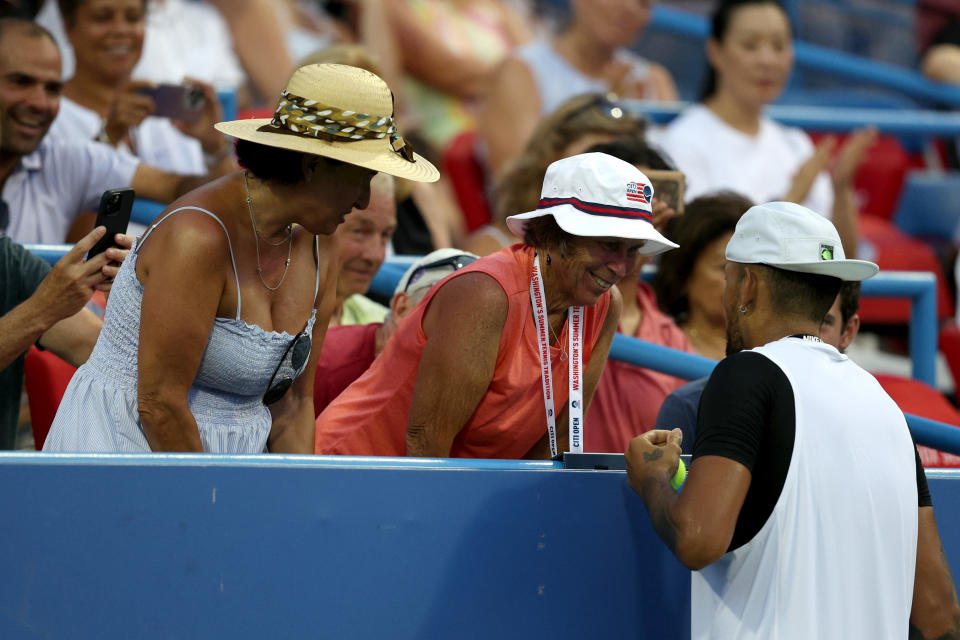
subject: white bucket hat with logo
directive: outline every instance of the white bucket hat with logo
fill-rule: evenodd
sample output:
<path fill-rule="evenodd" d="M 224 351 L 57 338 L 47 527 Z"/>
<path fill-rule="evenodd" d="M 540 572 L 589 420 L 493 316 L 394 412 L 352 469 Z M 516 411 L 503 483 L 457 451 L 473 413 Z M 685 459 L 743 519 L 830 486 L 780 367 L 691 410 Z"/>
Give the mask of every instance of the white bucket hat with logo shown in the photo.
<path fill-rule="evenodd" d="M 440 178 L 437 169 L 427 160 L 414 152 L 412 147 L 399 133 L 394 117 L 393 94 L 385 82 L 375 74 L 356 67 L 334 64 L 314 64 L 299 68 L 294 72 L 281 95 L 273 118 L 239 120 L 217 123 L 215 128 L 225 134 L 260 144 L 323 156 L 414 181 L 432 182 Z"/>
<path fill-rule="evenodd" d="M 746 264 L 761 264 L 791 271 L 831 276 L 846 281 L 858 281 L 873 277 L 880 268 L 872 262 L 846 258 L 839 236 L 833 224 L 822 216 L 803 206 L 788 202 L 771 202 L 751 207 L 738 221 L 733 235 L 727 245 L 725 254 L 728 261 Z"/>
<path fill-rule="evenodd" d="M 653 227 L 651 205 L 653 190 L 650 180 L 636 167 L 624 161 L 604 153 L 586 153 L 558 160 L 547 168 L 539 203 L 536 210 L 511 216 L 506 219 L 507 227 L 521 239 L 528 220 L 546 215 L 552 215 L 561 229 L 574 236 L 634 239 L 646 241 L 639 252 L 646 257 L 656 255 L 679 246 L 663 236 Z"/>

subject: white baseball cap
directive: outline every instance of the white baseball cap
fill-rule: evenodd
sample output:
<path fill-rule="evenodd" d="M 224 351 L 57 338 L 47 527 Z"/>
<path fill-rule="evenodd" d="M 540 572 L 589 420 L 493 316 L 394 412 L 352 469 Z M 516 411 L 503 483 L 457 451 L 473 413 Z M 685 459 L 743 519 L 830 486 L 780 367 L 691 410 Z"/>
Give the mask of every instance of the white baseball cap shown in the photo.
<path fill-rule="evenodd" d="M 409 266 L 395 288 L 394 295 L 404 292 L 416 302 L 435 284 L 451 273 L 477 260 L 479 256 L 470 252 L 452 248 L 442 248 L 434 251 L 420 258 Z"/>
<path fill-rule="evenodd" d="M 880 268 L 875 264 L 864 260 L 846 259 L 840 238 L 833 224 L 822 216 L 803 206 L 788 202 L 771 202 L 751 207 L 738 221 L 733 235 L 727 245 L 725 254 L 728 261 L 749 264 L 762 264 L 791 271 L 831 276 L 846 281 L 859 281 L 872 277 Z"/>
<path fill-rule="evenodd" d="M 571 235 L 585 237 L 607 237 L 646 240 L 639 253 L 646 256 L 656 255 L 679 246 L 664 237 L 653 227 L 651 203 L 653 190 L 650 180 L 639 170 L 629 163 L 604 153 L 585 153 L 558 160 L 547 168 L 539 203 L 536 210 L 511 216 L 506 219 L 507 227 L 516 235 L 522 239 L 527 220 L 551 214 L 560 227 Z"/>

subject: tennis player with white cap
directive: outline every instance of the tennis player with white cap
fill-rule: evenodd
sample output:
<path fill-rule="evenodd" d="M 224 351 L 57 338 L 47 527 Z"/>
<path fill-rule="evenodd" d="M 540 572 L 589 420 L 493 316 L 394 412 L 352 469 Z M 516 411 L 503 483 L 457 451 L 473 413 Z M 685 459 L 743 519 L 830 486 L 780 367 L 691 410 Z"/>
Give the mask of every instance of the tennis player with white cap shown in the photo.
<path fill-rule="evenodd" d="M 317 452 L 362 455 L 400 455 L 504 458 L 547 457 L 559 451 L 583 449 L 583 417 L 602 371 L 619 319 L 621 302 L 614 284 L 633 270 L 641 255 L 655 255 L 676 246 L 657 232 L 651 222 L 652 187 L 647 177 L 632 165 L 602 153 L 588 153 L 559 160 L 548 167 L 537 209 L 508 218 L 508 226 L 525 242 L 504 249 L 454 272 L 430 291 L 418 307 L 404 319 L 385 349 L 365 375 L 339 396 L 317 419 Z"/>
<path fill-rule="evenodd" d="M 654 528 L 678 558 L 692 570 L 692 638 L 789 638 L 906 638 L 909 630 L 957 633 L 960 610 L 936 529 L 925 477 L 902 412 L 870 374 L 816 336 L 843 280 L 864 280 L 879 270 L 873 263 L 845 258 L 837 231 L 827 219 L 797 204 L 776 202 L 754 206 L 743 215 L 726 249 L 724 304 L 727 321 L 728 355 L 713 371 L 701 399 L 691 469 L 679 496 L 669 486 L 680 452 L 680 431 L 652 431 L 634 438 L 626 455 L 630 484 L 646 503 Z"/>

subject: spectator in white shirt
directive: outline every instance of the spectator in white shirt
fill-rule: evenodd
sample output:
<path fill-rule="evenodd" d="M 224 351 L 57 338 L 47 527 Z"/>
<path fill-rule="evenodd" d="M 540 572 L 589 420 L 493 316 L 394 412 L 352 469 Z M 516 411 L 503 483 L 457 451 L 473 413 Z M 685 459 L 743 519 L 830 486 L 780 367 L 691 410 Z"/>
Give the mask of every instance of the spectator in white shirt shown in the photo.
<path fill-rule="evenodd" d="M 792 27 L 782 4 L 777 0 L 720 0 L 712 19 L 712 31 L 705 47 L 711 70 L 701 103 L 690 107 L 653 139 L 666 150 L 687 178 L 687 199 L 720 190 L 737 192 L 756 202 L 783 200 L 801 203 L 833 220 L 848 254 L 854 256 L 858 237 L 853 187 L 854 174 L 876 134 L 872 128 L 854 132 L 834 159 L 830 158 L 837 141 L 828 136 L 816 148 L 802 130 L 782 126 L 763 115 L 764 108 L 778 97 L 789 78 L 794 60 Z"/>
<path fill-rule="evenodd" d="M 76 217 L 82 212 L 92 210 L 104 189 L 131 186 L 139 196 L 166 203 L 207 181 L 207 177 L 175 175 L 119 154 L 108 146 L 90 141 L 54 141 L 45 137 L 58 112 L 62 86 L 59 51 L 51 35 L 40 26 L 22 19 L 0 18 L 0 183 L 3 198 L 10 206 L 10 222 L 6 233 L 17 242 L 63 242 Z"/>

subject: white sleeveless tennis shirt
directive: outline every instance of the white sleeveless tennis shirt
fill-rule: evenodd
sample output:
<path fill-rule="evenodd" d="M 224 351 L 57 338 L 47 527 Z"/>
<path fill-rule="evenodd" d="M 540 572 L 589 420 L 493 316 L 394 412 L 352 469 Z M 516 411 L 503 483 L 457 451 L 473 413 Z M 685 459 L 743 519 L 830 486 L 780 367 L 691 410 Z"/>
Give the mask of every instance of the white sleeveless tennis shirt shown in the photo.
<path fill-rule="evenodd" d="M 692 639 L 786 639 L 901 640 L 907 637 L 912 602 L 918 527 L 918 501 L 914 447 L 902 413 L 873 377 L 829 345 L 789 337 L 756 349 L 784 371 L 794 394 L 796 423 L 794 447 L 784 486 L 772 514 L 753 539 L 692 576 Z"/>

